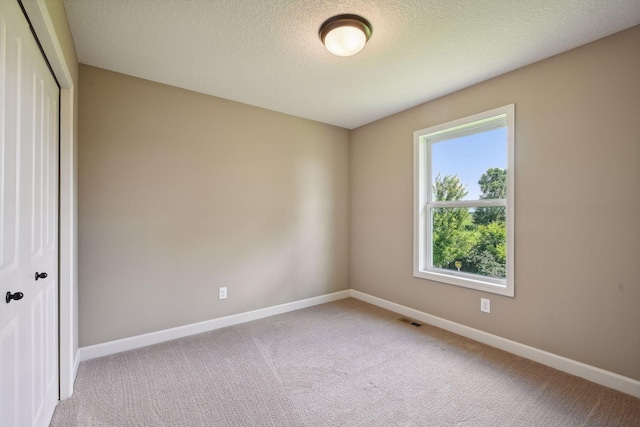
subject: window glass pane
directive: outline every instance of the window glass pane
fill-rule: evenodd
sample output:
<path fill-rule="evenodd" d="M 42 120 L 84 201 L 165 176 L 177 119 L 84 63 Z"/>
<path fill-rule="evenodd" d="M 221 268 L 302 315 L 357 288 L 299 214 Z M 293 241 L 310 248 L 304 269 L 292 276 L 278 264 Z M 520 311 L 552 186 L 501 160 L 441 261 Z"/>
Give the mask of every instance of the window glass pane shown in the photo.
<path fill-rule="evenodd" d="M 491 130 L 431 143 L 431 182 L 433 186 L 432 201 L 455 200 L 506 199 L 507 135 L 506 126 Z"/>
<path fill-rule="evenodd" d="M 414 277 L 514 297 L 513 221 L 514 217 L 513 186 L 515 168 L 514 159 L 514 104 L 433 126 L 414 132 L 414 207 Z"/>
<path fill-rule="evenodd" d="M 506 275 L 506 236 L 505 207 L 488 207 L 484 208 L 431 208 L 432 228 L 432 267 L 477 274 L 483 276 L 504 279 Z"/>

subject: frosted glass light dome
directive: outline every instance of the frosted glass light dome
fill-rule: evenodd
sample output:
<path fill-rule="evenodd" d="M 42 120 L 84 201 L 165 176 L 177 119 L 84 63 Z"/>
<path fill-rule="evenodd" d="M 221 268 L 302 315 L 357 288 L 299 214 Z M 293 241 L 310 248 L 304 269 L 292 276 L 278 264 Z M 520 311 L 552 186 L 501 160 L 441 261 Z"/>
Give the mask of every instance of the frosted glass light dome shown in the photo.
<path fill-rule="evenodd" d="M 355 54 L 362 50 L 370 37 L 372 32 L 370 23 L 365 19 L 357 15 L 339 15 L 331 18 L 324 22 L 320 28 L 319 36 L 326 47 L 330 52 L 338 56 L 350 56 Z"/>
<path fill-rule="evenodd" d="M 332 29 L 325 37 L 325 46 L 330 52 L 338 56 L 350 56 L 355 54 L 364 48 L 367 40 L 365 34 L 358 28 L 347 26 Z"/>

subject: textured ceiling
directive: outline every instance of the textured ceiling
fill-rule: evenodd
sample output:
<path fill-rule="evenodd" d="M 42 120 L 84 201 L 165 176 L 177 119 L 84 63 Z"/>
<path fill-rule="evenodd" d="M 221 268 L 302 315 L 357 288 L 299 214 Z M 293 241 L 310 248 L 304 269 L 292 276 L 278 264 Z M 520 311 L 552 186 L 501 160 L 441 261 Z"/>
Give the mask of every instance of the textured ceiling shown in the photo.
<path fill-rule="evenodd" d="M 64 0 L 80 62 L 89 65 L 351 129 L 419 104 L 625 29 L 640 23 L 640 0 L 277 0 Z M 337 57 L 330 54 L 319 41 L 317 33 L 321 22 L 341 12 L 360 14 L 372 23 L 373 35 L 363 51 L 352 57 Z"/>

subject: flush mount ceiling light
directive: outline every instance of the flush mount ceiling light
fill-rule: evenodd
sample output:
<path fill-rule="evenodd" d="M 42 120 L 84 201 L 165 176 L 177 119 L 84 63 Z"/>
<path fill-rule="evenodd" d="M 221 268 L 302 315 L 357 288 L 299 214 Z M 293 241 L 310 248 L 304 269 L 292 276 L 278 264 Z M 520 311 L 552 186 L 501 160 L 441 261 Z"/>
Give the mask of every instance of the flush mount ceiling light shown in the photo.
<path fill-rule="evenodd" d="M 362 50 L 372 33 L 372 28 L 370 23 L 364 18 L 360 16 L 351 14 L 341 14 L 328 19 L 321 26 L 319 32 L 319 36 L 323 43 L 330 52 L 338 56 L 350 56 L 355 54 Z"/>

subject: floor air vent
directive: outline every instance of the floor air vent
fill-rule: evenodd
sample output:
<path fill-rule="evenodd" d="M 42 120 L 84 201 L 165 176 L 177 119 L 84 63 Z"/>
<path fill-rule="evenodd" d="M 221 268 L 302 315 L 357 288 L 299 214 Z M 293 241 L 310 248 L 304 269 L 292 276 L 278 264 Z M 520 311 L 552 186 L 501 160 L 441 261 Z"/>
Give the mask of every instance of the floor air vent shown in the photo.
<path fill-rule="evenodd" d="M 422 326 L 421 323 L 419 323 L 414 320 L 407 318 L 399 318 L 398 320 L 404 323 L 405 323 L 418 327 Z"/>

